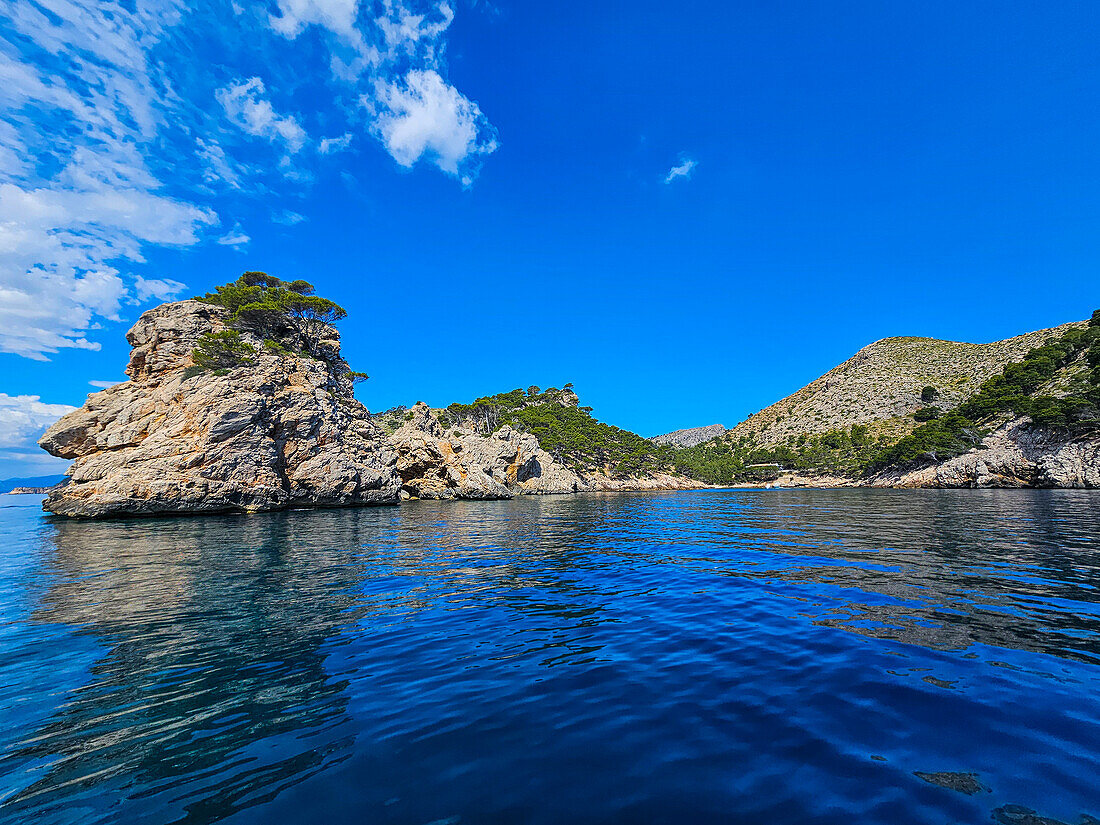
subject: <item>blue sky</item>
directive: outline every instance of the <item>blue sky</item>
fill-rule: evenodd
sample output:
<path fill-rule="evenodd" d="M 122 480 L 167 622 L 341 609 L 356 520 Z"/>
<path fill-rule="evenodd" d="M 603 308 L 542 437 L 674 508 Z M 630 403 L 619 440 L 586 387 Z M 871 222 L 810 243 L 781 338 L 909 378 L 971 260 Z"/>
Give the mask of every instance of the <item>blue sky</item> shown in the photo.
<path fill-rule="evenodd" d="M 514 387 L 572 382 L 600 419 L 647 434 L 717 422 L 729 425 L 791 392 L 879 337 L 906 334 L 985 342 L 1087 316 L 1100 302 L 1100 93 L 1099 5 L 1075 2 L 806 2 L 560 3 L 297 0 L 238 2 L 11 0 L 0 37 L 0 477 L 56 470 L 32 445 L 44 425 L 103 383 L 122 379 L 128 351 L 122 335 L 139 313 L 163 299 L 200 293 L 251 268 L 312 281 L 351 313 L 342 326 L 347 358 L 372 376 L 358 394 L 372 410 L 422 400 L 440 405 Z"/>

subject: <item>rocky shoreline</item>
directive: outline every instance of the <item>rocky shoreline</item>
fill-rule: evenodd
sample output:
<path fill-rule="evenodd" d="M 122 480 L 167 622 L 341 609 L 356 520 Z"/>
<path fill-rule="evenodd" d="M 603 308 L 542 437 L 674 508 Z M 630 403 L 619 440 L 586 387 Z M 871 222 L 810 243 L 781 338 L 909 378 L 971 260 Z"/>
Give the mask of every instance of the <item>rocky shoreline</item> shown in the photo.
<path fill-rule="evenodd" d="M 779 488 L 835 488 L 854 487 L 904 489 L 925 488 L 948 489 L 1011 488 L 1060 489 L 1100 489 L 1100 438 L 1072 437 L 1052 429 L 1036 427 L 1026 418 L 1016 418 L 1003 424 L 987 436 L 978 448 L 941 462 L 913 469 L 893 471 L 864 479 L 784 473 L 767 486 Z"/>
<path fill-rule="evenodd" d="M 290 326 L 275 341 L 235 322 L 227 309 L 205 301 L 191 300 L 161 305 L 143 314 L 126 336 L 132 348 L 125 382 L 90 395 L 83 407 L 61 418 L 38 441 L 50 454 L 74 461 L 64 484 L 48 489 L 44 509 L 57 515 L 84 518 L 265 511 L 292 508 L 388 505 L 416 499 L 505 499 L 520 495 L 568 494 L 581 492 L 705 489 L 714 486 L 671 472 L 621 473 L 599 463 L 570 463 L 542 449 L 536 436 L 506 425 L 493 428 L 443 415 L 420 403 L 391 417 L 384 428 L 353 395 L 354 374 L 340 354 L 340 337 L 333 326 L 322 323 L 307 341 Z M 1100 487 L 1100 439 L 1065 436 L 1018 419 L 1004 422 L 977 449 L 931 466 L 864 479 L 782 473 L 772 487 Z M 242 362 L 216 370 L 196 363 L 197 346 L 217 335 L 228 335 L 250 355 Z M 577 395 L 565 390 L 552 403 L 575 408 Z"/>
<path fill-rule="evenodd" d="M 456 426 L 447 428 L 424 403 L 411 408 L 397 431 L 387 435 L 354 396 L 350 368 L 339 354 L 339 335 L 328 325 L 306 355 L 293 337 L 273 344 L 243 330 L 241 340 L 259 353 L 245 365 L 195 374 L 192 353 L 202 337 L 227 329 L 228 311 L 196 300 L 164 304 L 143 314 L 126 336 L 132 347 L 126 382 L 90 395 L 85 405 L 52 425 L 38 443 L 51 454 L 73 460 L 66 483 L 50 490 L 43 507 L 56 515 L 85 518 L 279 510 L 288 508 L 387 505 L 415 499 L 504 499 L 519 495 L 565 494 L 591 490 L 658 490 L 700 488 L 708 485 L 671 474 L 626 478 L 598 472 L 581 475 L 541 449 L 535 436 L 504 426 L 487 436 Z"/>

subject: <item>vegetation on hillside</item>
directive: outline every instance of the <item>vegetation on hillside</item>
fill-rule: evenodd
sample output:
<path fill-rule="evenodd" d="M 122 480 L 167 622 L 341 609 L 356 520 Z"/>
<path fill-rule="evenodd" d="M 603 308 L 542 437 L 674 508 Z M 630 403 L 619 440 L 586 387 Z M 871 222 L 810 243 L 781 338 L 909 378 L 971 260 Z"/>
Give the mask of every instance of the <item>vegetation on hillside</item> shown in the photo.
<path fill-rule="evenodd" d="M 247 332 L 263 340 L 262 351 L 282 355 L 305 355 L 327 361 L 332 356 L 323 346 L 325 328 L 347 317 L 346 311 L 333 301 L 315 294 L 315 286 L 304 280 L 285 281 L 263 272 L 248 271 L 235 281 L 218 287 L 195 300 L 219 306 L 229 311 L 227 322 L 229 329 L 202 336 L 192 354 L 194 365 L 189 371 L 192 375 L 207 370 L 223 372 L 251 361 L 262 350 L 242 339 L 241 332 Z M 366 380 L 366 373 L 348 372 L 345 376 L 355 382 Z"/>
<path fill-rule="evenodd" d="M 896 441 L 916 428 L 912 415 L 917 406 L 935 405 L 947 411 L 972 395 L 985 380 L 1001 372 L 1006 364 L 1020 360 L 1031 350 L 1055 340 L 1074 325 L 1041 330 L 986 344 L 974 344 L 913 337 L 892 337 L 872 343 L 813 382 L 755 414 L 734 428 L 734 435 L 750 437 L 759 447 L 771 447 L 787 443 L 790 436 L 817 434 L 858 424 L 870 425 L 876 438 L 884 434 Z"/>
<path fill-rule="evenodd" d="M 253 360 L 257 352 L 256 348 L 242 339 L 239 331 L 228 329 L 213 333 L 208 333 L 201 336 L 196 347 L 192 352 L 193 367 L 189 369 L 189 376 L 211 369 L 217 374 L 223 374 L 231 368 Z"/>
<path fill-rule="evenodd" d="M 749 437 L 720 437 L 693 447 L 677 450 L 674 459 L 674 467 L 680 473 L 712 484 L 728 484 L 766 480 L 776 477 L 779 469 L 790 471 L 839 476 L 857 476 L 871 457 L 888 444 L 882 437 L 876 438 L 867 426 L 857 424 L 845 429 L 832 429 L 818 434 L 789 437 L 785 444 L 763 448 L 755 445 Z M 769 467 L 775 468 L 770 474 L 765 469 Z"/>
<path fill-rule="evenodd" d="M 561 389 L 553 388 L 542 391 L 537 386 L 480 398 L 469 404 L 451 404 L 440 417 L 445 425 L 462 424 L 486 435 L 504 425 L 534 434 L 542 448 L 574 469 L 583 472 L 606 470 L 617 476 L 637 475 L 671 470 L 674 449 L 668 446 L 660 446 L 632 432 L 599 422 L 591 414 L 591 408 L 577 406 L 571 383 Z"/>
<path fill-rule="evenodd" d="M 724 484 L 769 480 L 781 470 L 857 478 L 888 469 L 947 459 L 977 446 L 997 422 L 1024 415 L 1038 425 L 1082 432 L 1100 428 L 1100 309 L 1085 328 L 1075 327 L 1033 350 L 983 382 L 974 394 L 946 412 L 934 403 L 945 397 L 936 386 L 925 385 L 919 394 L 924 405 L 911 416 L 920 425 L 899 440 L 896 420 L 835 427 L 820 432 L 789 434 L 783 440 L 758 443 L 752 434 L 729 433 L 693 447 L 681 448 L 657 444 L 634 433 L 596 420 L 590 407 L 580 407 L 571 384 L 543 391 L 537 385 L 449 406 L 438 415 L 444 426 L 462 425 L 486 436 L 506 425 L 535 435 L 541 447 L 578 472 L 604 471 L 619 477 L 672 471 L 707 483 Z M 315 295 L 313 286 L 305 281 L 283 281 L 261 272 L 246 272 L 237 280 L 196 299 L 228 309 L 228 329 L 202 336 L 192 354 L 191 375 L 208 370 L 220 373 L 255 360 L 260 353 L 302 354 L 328 361 L 332 353 L 323 346 L 325 328 L 347 316 L 345 311 L 332 301 Z M 393 431 L 411 415 L 401 407 L 386 413 L 385 430 Z M 367 379 L 364 373 L 346 372 L 343 376 L 355 382 Z M 1058 396 L 1043 389 L 1058 378 Z"/>
<path fill-rule="evenodd" d="M 866 470 L 873 472 L 892 467 L 911 465 L 923 461 L 940 461 L 960 454 L 979 444 L 988 432 L 987 423 L 1000 416 L 1028 416 L 1037 425 L 1084 432 L 1100 427 L 1100 310 L 1096 310 L 1085 329 L 1071 329 L 1055 341 L 1031 351 L 1020 361 L 1005 366 L 1001 374 L 986 380 L 975 394 L 951 411 L 922 425 L 895 444 L 881 451 L 868 462 Z M 1059 372 L 1082 357 L 1089 368 L 1064 397 L 1039 394 L 1039 390 Z"/>
<path fill-rule="evenodd" d="M 877 434 L 860 425 L 789 437 L 782 443 L 762 448 L 748 436 L 727 435 L 675 453 L 674 466 L 679 473 L 711 483 L 724 484 L 760 480 L 762 468 L 771 467 L 783 470 L 857 478 L 891 468 L 945 460 L 979 445 L 995 420 L 1026 415 L 1037 425 L 1079 432 L 1100 428 L 1100 310 L 1096 311 L 1086 329 L 1073 328 L 1045 345 L 1033 349 L 1020 360 L 1006 365 L 999 374 L 987 379 L 972 396 L 947 413 L 931 403 L 941 396 L 934 386 L 925 386 L 920 395 L 925 405 L 912 415 L 921 425 L 900 440 L 886 433 Z M 1066 368 L 1082 362 L 1087 365 L 1062 397 L 1042 393 L 1042 388 Z"/>

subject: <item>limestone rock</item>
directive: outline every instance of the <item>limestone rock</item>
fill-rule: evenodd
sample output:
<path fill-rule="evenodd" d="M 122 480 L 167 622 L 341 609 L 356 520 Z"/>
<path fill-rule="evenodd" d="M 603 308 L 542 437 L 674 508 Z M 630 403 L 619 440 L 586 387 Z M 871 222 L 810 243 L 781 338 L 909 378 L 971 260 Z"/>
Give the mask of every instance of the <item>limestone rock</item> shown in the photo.
<path fill-rule="evenodd" d="M 74 460 L 65 483 L 51 490 L 43 506 L 53 513 L 75 517 L 94 517 L 271 510 L 293 507 L 392 504 L 410 498 L 503 499 L 514 495 L 568 493 L 597 489 L 672 489 L 699 484 L 671 476 L 614 480 L 599 474 L 583 479 L 540 447 L 535 436 L 504 426 L 486 437 L 461 426 L 444 429 L 437 415 L 422 403 L 400 414 L 401 425 L 389 436 L 354 397 L 348 364 L 340 357 L 338 332 L 329 326 L 307 342 L 291 324 L 263 331 L 239 328 L 242 339 L 256 350 L 246 363 L 226 370 L 195 371 L 192 353 L 203 335 L 227 328 L 227 311 L 196 300 L 160 305 L 143 314 L 126 336 L 132 347 L 126 382 L 90 395 L 82 408 L 61 418 L 38 441 L 52 455 Z M 575 407 L 578 397 L 567 386 L 553 402 Z M 274 335 L 279 348 L 266 346 L 260 335 Z"/>
<path fill-rule="evenodd" d="M 407 411 L 408 420 L 388 439 L 396 455 L 395 471 L 400 478 L 403 498 L 449 499 L 454 498 L 509 498 L 517 494 L 542 494 L 571 493 L 585 488 L 580 478 L 539 447 L 534 435 L 518 432 L 505 425 L 487 438 L 459 426 L 446 431 L 429 407 L 421 403 Z"/>
<path fill-rule="evenodd" d="M 659 445 L 668 445 L 681 448 L 692 447 L 723 435 L 728 431 L 726 427 L 720 424 L 713 424 L 707 426 L 683 429 L 652 437 L 650 440 Z"/>
<path fill-rule="evenodd" d="M 266 353 L 222 375 L 208 373 L 187 377 L 190 355 L 200 335 L 224 328 L 225 310 L 195 301 L 185 301 L 160 306 L 144 314 L 126 336 L 134 348 L 127 371 L 131 380 L 90 395 L 85 405 L 53 424 L 38 443 L 51 454 L 75 460 L 67 484 L 52 491 L 43 506 L 53 513 L 84 517 L 189 512 L 269 510 L 295 506 L 332 506 L 397 502 L 398 486 L 392 469 L 393 457 L 365 408 L 354 399 L 345 361 Z"/>
<path fill-rule="evenodd" d="M 903 473 L 886 474 L 873 480 L 873 486 L 912 487 L 1029 487 L 1100 488 L 1100 438 L 1073 438 L 1062 432 L 1031 426 L 1029 419 L 1019 418 L 1004 425 L 989 435 L 980 448 L 935 465 Z"/>

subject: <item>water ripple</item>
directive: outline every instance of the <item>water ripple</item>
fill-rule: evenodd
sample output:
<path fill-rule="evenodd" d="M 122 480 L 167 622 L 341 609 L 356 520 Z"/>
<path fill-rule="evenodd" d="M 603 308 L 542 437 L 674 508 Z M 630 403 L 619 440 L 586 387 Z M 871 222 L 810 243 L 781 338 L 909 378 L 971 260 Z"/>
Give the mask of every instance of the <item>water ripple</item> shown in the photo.
<path fill-rule="evenodd" d="M 0 550 L 0 822 L 73 823 L 341 822 L 426 823 L 745 822 L 812 823 L 1075 822 L 1100 810 L 1100 496 L 1082 491 L 796 491 L 784 490 L 554 497 L 478 503 L 415 503 L 398 508 L 86 524 L 47 519 L 31 506 L 0 507 L 7 543 Z"/>

